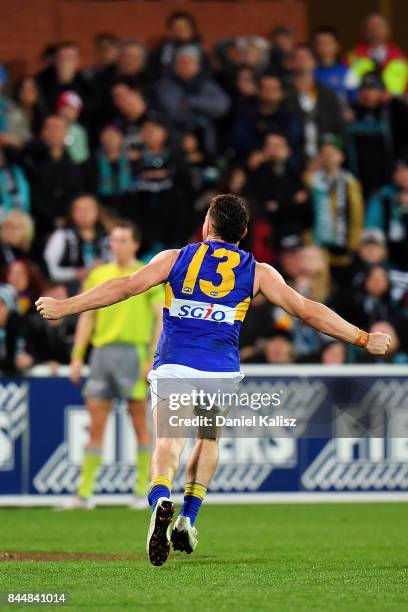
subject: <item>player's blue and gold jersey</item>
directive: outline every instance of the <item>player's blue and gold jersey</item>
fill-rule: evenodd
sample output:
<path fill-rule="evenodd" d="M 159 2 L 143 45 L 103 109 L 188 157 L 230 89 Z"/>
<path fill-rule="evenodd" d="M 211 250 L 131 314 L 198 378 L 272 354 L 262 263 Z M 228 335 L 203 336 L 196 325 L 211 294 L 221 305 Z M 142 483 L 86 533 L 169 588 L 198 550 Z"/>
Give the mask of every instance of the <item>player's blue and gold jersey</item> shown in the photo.
<path fill-rule="evenodd" d="M 181 250 L 165 284 L 165 304 L 163 312 L 163 330 L 159 341 L 154 364 L 154 369 L 164 364 L 180 364 L 204 371 L 225 372 L 237 372 L 240 368 L 238 342 L 239 332 L 252 298 L 255 268 L 255 261 L 252 254 L 240 250 L 237 246 L 219 241 L 207 241 L 189 245 Z"/>

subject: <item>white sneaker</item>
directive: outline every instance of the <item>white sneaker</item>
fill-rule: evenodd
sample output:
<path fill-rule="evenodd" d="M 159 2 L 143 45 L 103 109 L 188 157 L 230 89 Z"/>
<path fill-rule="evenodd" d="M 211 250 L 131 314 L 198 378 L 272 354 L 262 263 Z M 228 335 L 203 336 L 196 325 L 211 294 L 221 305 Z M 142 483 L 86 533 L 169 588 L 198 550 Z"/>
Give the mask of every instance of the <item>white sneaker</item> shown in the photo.
<path fill-rule="evenodd" d="M 160 566 L 164 564 L 168 557 L 170 550 L 171 525 L 175 509 L 174 505 L 167 497 L 160 497 L 151 516 L 148 533 L 146 547 L 148 556 L 151 563 L 156 566 Z"/>
<path fill-rule="evenodd" d="M 95 507 L 95 503 L 91 498 L 87 499 L 77 495 L 72 497 L 66 501 L 55 507 L 55 509 L 59 511 L 70 510 L 84 509 L 85 510 L 93 510 Z"/>
<path fill-rule="evenodd" d="M 176 521 L 171 536 L 171 540 L 174 550 L 178 550 L 189 554 L 193 552 L 197 546 L 198 542 L 198 532 L 196 528 L 191 525 L 189 517 L 179 516 Z"/>
<path fill-rule="evenodd" d="M 146 510 L 149 506 L 147 499 L 144 497 L 136 495 L 134 495 L 132 499 L 128 505 L 128 508 L 134 510 Z"/>

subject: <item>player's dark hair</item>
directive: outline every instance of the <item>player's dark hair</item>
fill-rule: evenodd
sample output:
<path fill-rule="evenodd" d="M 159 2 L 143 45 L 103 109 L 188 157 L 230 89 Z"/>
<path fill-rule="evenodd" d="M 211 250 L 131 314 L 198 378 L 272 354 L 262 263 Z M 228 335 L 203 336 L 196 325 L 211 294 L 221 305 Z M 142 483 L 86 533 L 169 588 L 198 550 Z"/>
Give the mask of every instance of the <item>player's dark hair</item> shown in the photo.
<path fill-rule="evenodd" d="M 129 230 L 131 233 L 133 241 L 139 243 L 141 242 L 141 235 L 140 231 L 136 225 L 131 221 L 126 219 L 121 219 L 114 223 L 112 230 L 113 229 L 120 228 Z"/>
<path fill-rule="evenodd" d="M 235 244 L 241 240 L 248 224 L 249 216 L 246 205 L 243 199 L 233 194 L 221 194 L 212 198 L 209 211 L 212 225 L 216 236 L 229 243 Z"/>

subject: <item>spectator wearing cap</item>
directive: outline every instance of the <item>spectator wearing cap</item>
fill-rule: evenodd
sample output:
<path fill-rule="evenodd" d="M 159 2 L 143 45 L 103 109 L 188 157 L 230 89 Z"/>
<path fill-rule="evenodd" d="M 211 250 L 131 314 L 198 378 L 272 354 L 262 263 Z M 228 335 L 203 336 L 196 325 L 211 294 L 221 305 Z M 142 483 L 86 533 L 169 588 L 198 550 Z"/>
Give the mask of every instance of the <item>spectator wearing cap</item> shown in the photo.
<path fill-rule="evenodd" d="M 155 78 L 171 75 L 176 55 L 179 49 L 187 45 L 196 49 L 202 68 L 204 72 L 210 72 L 211 66 L 210 58 L 202 48 L 197 24 L 193 16 L 186 12 L 178 11 L 173 13 L 166 19 L 167 35 L 151 53 L 149 60 L 149 71 L 151 71 Z"/>
<path fill-rule="evenodd" d="M 216 122 L 225 116 L 229 108 L 229 98 L 223 90 L 213 79 L 202 72 L 200 61 L 200 54 L 195 46 L 181 47 L 176 56 L 173 74 L 160 80 L 157 87 L 157 99 L 162 111 L 178 134 L 198 130 L 202 131 L 206 152 L 213 154 L 217 151 Z"/>
<path fill-rule="evenodd" d="M 349 100 L 354 99 L 358 84 L 358 80 L 352 69 L 344 64 L 340 59 L 340 42 L 338 33 L 336 29 L 330 26 L 318 28 L 314 33 L 313 38 L 313 49 L 317 59 L 317 66 L 315 72 L 316 80 L 324 85 L 336 93 L 341 101 L 343 107 L 347 109 Z"/>
<path fill-rule="evenodd" d="M 127 151 L 134 152 L 139 150 L 141 143 L 141 128 L 147 116 L 148 106 L 145 98 L 141 90 L 130 86 L 125 80 L 119 80 L 112 87 L 112 96 L 114 105 L 116 109 L 116 115 L 114 119 L 114 123 L 120 130 L 124 137 L 124 145 Z"/>
<path fill-rule="evenodd" d="M 273 133 L 266 136 L 265 143 L 262 152 L 263 163 L 249 175 L 244 194 L 253 207 L 255 220 L 254 235 L 255 241 L 257 234 L 257 220 L 266 220 L 270 227 L 271 235 L 270 239 L 272 245 L 276 249 L 283 237 L 294 234 L 299 235 L 309 226 L 310 218 L 310 209 L 308 203 L 308 194 L 299 171 L 290 164 L 291 151 L 286 137 L 282 134 Z"/>
<path fill-rule="evenodd" d="M 372 265 L 380 263 L 385 263 L 388 257 L 384 232 L 382 230 L 375 228 L 365 228 L 362 234 L 361 243 L 358 251 L 358 255 L 362 261 L 368 265 Z"/>
<path fill-rule="evenodd" d="M 245 157 L 251 150 L 262 147 L 265 137 L 268 133 L 275 132 L 283 133 L 288 140 L 299 166 L 302 165 L 303 158 L 299 152 L 303 147 L 303 121 L 301 113 L 289 111 L 287 107 L 285 92 L 279 79 L 271 74 L 266 74 L 261 77 L 259 84 L 259 94 L 246 105 L 236 108 L 234 103 L 234 109 L 231 125 L 229 143 L 238 157 Z"/>
<path fill-rule="evenodd" d="M 89 151 L 88 136 L 86 129 L 78 122 L 83 106 L 82 101 L 76 92 L 72 91 L 66 91 L 60 94 L 57 104 L 57 109 L 58 115 L 64 118 L 67 123 L 67 127 L 66 148 L 72 159 L 75 163 L 80 164 L 86 162 L 90 155 Z"/>
<path fill-rule="evenodd" d="M 328 250 L 333 273 L 336 269 L 338 273 L 350 263 L 352 255 L 360 244 L 363 221 L 363 203 L 360 183 L 350 172 L 342 167 L 344 156 L 339 139 L 334 136 L 328 136 L 320 149 L 319 162 L 319 168 L 308 175 L 307 179 L 313 211 L 312 239 L 314 243 Z"/>
<path fill-rule="evenodd" d="M 407 88 L 408 80 L 408 66 L 405 54 L 395 43 L 391 42 L 391 31 L 389 21 L 382 15 L 374 12 L 365 19 L 362 42 L 356 45 L 346 56 L 346 61 L 358 78 L 362 79 L 366 73 L 376 71 L 381 75 L 387 91 L 396 95 L 404 94 Z"/>
<path fill-rule="evenodd" d="M 312 159 L 317 156 L 323 137 L 327 134 L 333 134 L 342 138 L 344 129 L 341 107 L 337 96 L 333 91 L 317 81 L 315 76 L 316 62 L 312 50 L 306 45 L 296 45 L 291 62 L 293 73 L 293 89 L 289 97 L 289 107 L 292 112 L 300 113 L 303 119 L 304 133 L 304 153 L 307 159 Z"/>
<path fill-rule="evenodd" d="M 391 266 L 399 270 L 408 271 L 408 160 L 404 159 L 397 162 L 393 174 L 393 182 L 383 187 L 370 198 L 367 209 L 365 220 L 365 227 L 382 231 L 385 235 Z"/>
<path fill-rule="evenodd" d="M 57 115 L 51 115 L 45 120 L 39 140 L 28 143 L 22 152 L 21 158 L 32 188 L 32 208 L 36 221 L 36 227 L 37 239 L 41 242 L 46 234 L 56 226 L 63 224 L 72 198 L 82 190 L 83 178 L 83 173 L 80 167 L 73 162 L 66 149 L 67 128 L 65 119 Z"/>

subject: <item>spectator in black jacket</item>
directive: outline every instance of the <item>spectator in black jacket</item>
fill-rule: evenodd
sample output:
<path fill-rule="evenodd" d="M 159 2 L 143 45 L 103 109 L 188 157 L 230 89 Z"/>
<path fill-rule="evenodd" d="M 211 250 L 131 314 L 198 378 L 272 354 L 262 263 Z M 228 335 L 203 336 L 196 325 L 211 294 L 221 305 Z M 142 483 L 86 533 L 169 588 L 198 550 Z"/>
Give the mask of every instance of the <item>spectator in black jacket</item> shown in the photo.
<path fill-rule="evenodd" d="M 114 34 L 110 32 L 99 32 L 94 38 L 94 42 L 95 64 L 86 71 L 88 78 L 94 78 L 104 75 L 104 77 L 112 78 L 116 72 L 116 68 L 121 48 L 121 43 L 118 37 Z"/>
<path fill-rule="evenodd" d="M 29 143 L 22 152 L 22 160 L 32 187 L 32 210 L 36 220 L 37 237 L 41 239 L 45 234 L 64 222 L 64 218 L 67 213 L 70 202 L 75 195 L 81 191 L 83 181 L 82 170 L 71 159 L 65 148 L 65 141 L 67 133 L 66 121 L 61 117 L 52 115 L 48 117 L 44 123 L 40 140 Z"/>
<path fill-rule="evenodd" d="M 32 358 L 33 365 L 40 364 L 44 364 L 48 366 L 51 375 L 57 374 L 60 365 L 66 365 L 70 363 L 71 354 L 76 326 L 77 317 L 73 316 L 69 316 L 58 320 L 44 320 L 37 312 L 33 312 L 27 318 L 24 328 L 24 339 L 27 352 Z M 68 298 L 68 293 L 66 287 L 62 284 L 54 284 L 45 289 L 42 294 L 45 296 L 60 300 Z"/>
<path fill-rule="evenodd" d="M 112 88 L 112 94 L 114 105 L 117 110 L 116 116 L 114 120 L 115 125 L 119 128 L 123 135 L 125 148 L 129 151 L 137 150 L 141 144 L 141 128 L 146 118 L 148 108 L 146 100 L 140 89 L 132 87 L 127 81 L 120 80 L 115 83 Z"/>
<path fill-rule="evenodd" d="M 304 152 L 308 160 L 317 157 L 320 144 L 324 135 L 331 134 L 342 137 L 344 129 L 341 107 L 338 98 L 334 92 L 316 81 L 315 76 L 316 63 L 311 49 L 306 45 L 298 45 L 293 54 L 292 64 L 293 74 L 293 90 L 289 97 L 289 108 L 294 112 L 301 113 L 304 125 Z"/>
<path fill-rule="evenodd" d="M 231 128 L 230 144 L 239 157 L 247 155 L 252 149 L 261 147 L 266 134 L 272 132 L 284 133 L 300 164 L 302 156 L 299 152 L 303 147 L 303 120 L 300 112 L 293 112 L 288 110 L 282 85 L 279 79 L 273 75 L 266 74 L 260 78 L 258 97 L 254 97 L 244 106 L 238 107 L 233 120 Z"/>
<path fill-rule="evenodd" d="M 339 314 L 345 318 L 349 317 L 356 325 L 362 328 L 367 329 L 375 322 L 383 320 L 392 320 L 396 312 L 390 293 L 390 284 L 387 267 L 382 264 L 376 264 L 368 269 L 360 288 L 351 287 L 347 288 L 343 287 L 332 300 L 332 305 Z"/>
<path fill-rule="evenodd" d="M 270 71 L 281 79 L 285 86 L 290 82 L 290 61 L 295 45 L 295 37 L 293 31 L 286 27 L 281 26 L 274 29 L 271 34 L 270 63 Z"/>
<path fill-rule="evenodd" d="M 273 235 L 273 242 L 276 246 L 283 237 L 294 234 L 300 234 L 308 225 L 310 214 L 307 191 L 306 191 L 299 171 L 293 168 L 290 162 L 290 150 L 287 139 L 283 134 L 274 133 L 268 135 L 265 140 L 265 145 L 263 149 L 263 162 L 249 177 L 244 193 L 253 206 L 255 217 L 266 219 L 270 225 Z"/>
<path fill-rule="evenodd" d="M 37 76 L 37 82 L 48 113 L 55 112 L 57 101 L 60 94 L 67 90 L 76 92 L 83 101 L 89 118 L 94 108 L 92 90 L 90 83 L 83 75 L 80 69 L 80 65 L 81 61 L 79 47 L 75 42 L 66 41 L 57 46 L 54 63 L 46 70 Z"/>
<path fill-rule="evenodd" d="M 31 367 L 33 362 L 32 357 L 25 351 L 25 342 L 22 333 L 22 328 L 20 319 L 16 312 L 15 290 L 9 285 L 0 282 L 0 373 L 5 374 L 13 374 Z"/>
<path fill-rule="evenodd" d="M 388 99 L 385 95 L 385 88 L 380 76 L 375 73 L 369 73 L 364 76 L 358 91 L 357 99 L 353 107 L 353 119 L 348 126 L 348 163 L 353 173 L 358 177 L 362 184 L 365 196 L 369 196 L 391 179 L 393 154 L 394 150 L 391 111 Z"/>
<path fill-rule="evenodd" d="M 109 32 L 101 32 L 95 36 L 94 41 L 95 59 L 96 63 L 83 74 L 91 81 L 93 90 L 95 92 L 96 106 L 93 124 L 96 132 L 97 133 L 101 127 L 113 118 L 114 114 L 114 108 L 111 93 L 111 88 L 116 78 L 117 72 L 117 62 L 120 54 L 121 44 L 117 36 Z"/>
<path fill-rule="evenodd" d="M 137 193 L 135 198 L 128 199 L 126 207 L 122 208 L 122 215 L 137 222 L 142 234 L 142 251 L 148 250 L 151 254 L 163 248 L 178 246 L 187 240 L 189 230 L 191 226 L 193 212 L 192 208 L 190 175 L 186 163 L 171 144 L 168 127 L 158 115 L 151 115 L 144 123 L 141 134 L 142 142 L 139 159 L 135 164 L 135 172 L 137 176 Z"/>
<path fill-rule="evenodd" d="M 122 45 L 118 60 L 117 69 L 117 78 L 125 80 L 134 88 L 142 89 L 143 91 L 147 92 L 149 83 L 149 76 L 146 67 L 146 58 L 147 52 L 145 46 L 140 42 L 136 40 L 129 40 Z"/>

